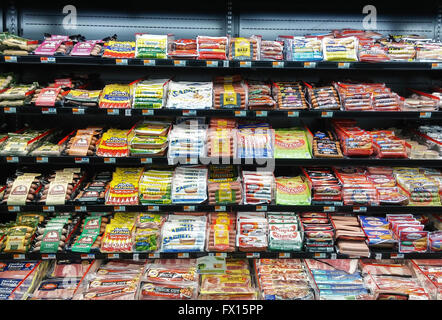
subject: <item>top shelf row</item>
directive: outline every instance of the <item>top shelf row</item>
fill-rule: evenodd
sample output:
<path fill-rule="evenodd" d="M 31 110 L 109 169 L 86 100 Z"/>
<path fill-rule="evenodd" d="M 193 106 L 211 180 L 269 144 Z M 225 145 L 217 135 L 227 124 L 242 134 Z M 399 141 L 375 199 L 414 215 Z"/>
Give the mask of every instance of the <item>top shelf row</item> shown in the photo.
<path fill-rule="evenodd" d="M 122 66 L 145 67 L 178 67 L 201 68 L 249 68 L 266 69 L 270 68 L 281 69 L 307 69 L 330 70 L 348 69 L 365 70 L 411 70 L 442 71 L 442 62 L 398 62 L 394 61 L 388 62 L 335 62 L 325 61 L 313 62 L 291 61 L 240 61 L 218 60 L 190 60 L 168 59 L 112 58 L 90 57 L 52 56 L 44 56 L 30 55 L 26 56 L 0 55 L 0 63 L 21 64 L 46 64 L 69 65 L 102 66 Z"/>

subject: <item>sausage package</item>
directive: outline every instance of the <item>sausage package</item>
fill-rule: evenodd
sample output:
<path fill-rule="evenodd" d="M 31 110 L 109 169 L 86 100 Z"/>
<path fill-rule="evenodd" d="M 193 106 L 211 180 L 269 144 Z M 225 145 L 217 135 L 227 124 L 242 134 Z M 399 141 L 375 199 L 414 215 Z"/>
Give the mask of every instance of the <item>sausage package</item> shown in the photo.
<path fill-rule="evenodd" d="M 171 49 L 171 47 L 173 40 L 173 35 L 162 35 L 146 34 L 138 33 L 134 35 L 136 39 L 135 56 L 137 58 L 160 59 L 167 59 L 168 54 Z"/>
<path fill-rule="evenodd" d="M 348 37 L 338 38 L 324 37 L 322 40 L 323 53 L 324 57 L 324 61 L 358 61 L 358 39 L 355 37 Z"/>
<path fill-rule="evenodd" d="M 229 42 L 229 60 L 254 60 L 252 61 L 260 60 L 260 53 L 261 37 L 257 36 L 252 36 L 248 38 L 242 37 L 231 38 Z"/>

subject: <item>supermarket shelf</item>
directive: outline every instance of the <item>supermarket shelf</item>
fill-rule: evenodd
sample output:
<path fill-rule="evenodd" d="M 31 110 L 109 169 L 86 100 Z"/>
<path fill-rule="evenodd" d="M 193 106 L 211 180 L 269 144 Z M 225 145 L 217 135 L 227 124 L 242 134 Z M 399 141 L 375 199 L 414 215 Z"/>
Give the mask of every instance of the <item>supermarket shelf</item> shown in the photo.
<path fill-rule="evenodd" d="M 78 260 L 85 259 L 127 259 L 134 260 L 160 258 L 162 259 L 191 258 L 199 258 L 205 256 L 214 256 L 230 258 L 253 258 L 251 259 L 264 258 L 272 259 L 279 258 L 312 259 L 343 259 L 354 258 L 346 255 L 335 253 L 320 253 L 298 252 L 247 252 L 215 253 L 201 252 L 179 253 L 114 253 L 110 254 L 102 253 L 91 253 L 87 254 L 83 253 L 64 252 L 53 254 L 30 253 L 22 254 L 0 253 L 0 261 L 21 260 Z M 401 254 L 394 252 L 384 252 L 380 253 L 372 252 L 369 258 L 376 259 L 442 259 L 442 253 L 407 253 Z"/>
<path fill-rule="evenodd" d="M 21 64 L 46 64 L 69 65 L 104 66 L 127 66 L 150 67 L 167 67 L 210 68 L 248 68 L 265 69 L 269 68 L 286 69 L 321 69 L 332 70 L 345 69 L 370 70 L 442 70 L 442 63 L 422 62 L 376 62 L 372 63 L 366 62 L 330 62 L 326 61 L 314 62 L 286 61 L 239 61 L 217 60 L 191 60 L 169 59 L 144 59 L 136 58 L 128 59 L 89 57 L 55 56 L 41 56 L 37 55 L 19 56 L 2 56 L 0 58 L 0 63 Z"/>
<path fill-rule="evenodd" d="M 151 164 L 173 165 L 200 164 L 228 164 L 265 165 L 274 160 L 275 166 L 283 167 L 288 166 L 409 166 L 432 167 L 442 167 L 442 159 L 409 159 L 349 158 L 336 159 L 332 158 L 292 159 L 272 159 L 258 158 L 254 159 L 214 158 L 207 157 L 201 158 L 186 158 L 174 159 L 171 163 L 166 156 L 158 157 L 109 157 L 87 156 L 83 157 L 69 156 L 0 156 L 0 164 L 31 165 L 37 164 L 40 165 L 50 164 L 67 165 L 126 165 L 135 166 Z"/>
<path fill-rule="evenodd" d="M 80 115 L 93 115 L 130 117 L 134 116 L 145 117 L 155 116 L 168 117 L 191 116 L 220 117 L 251 118 L 288 118 L 292 119 L 301 118 L 323 119 L 330 118 L 334 118 L 339 119 L 352 118 L 398 119 L 423 120 L 434 119 L 438 120 L 442 119 L 442 111 L 428 112 L 418 112 L 406 111 L 402 112 L 376 111 L 329 111 L 307 110 L 230 110 L 208 109 L 201 110 L 191 109 L 103 109 L 95 107 L 70 107 L 66 106 L 58 107 L 39 107 L 28 105 L 25 106 L 9 107 L 0 106 L 0 114 L 9 115 L 71 115 L 75 116 Z"/>
<path fill-rule="evenodd" d="M 354 206 L 344 205 L 340 206 L 334 205 L 257 205 L 210 205 L 204 204 L 192 205 L 194 204 L 178 205 L 174 204 L 168 205 L 121 205 L 117 206 L 100 204 L 90 204 L 88 205 L 76 203 L 77 204 L 57 205 L 50 205 L 32 204 L 19 206 L 2 204 L 0 206 L 0 213 L 29 212 L 143 212 L 147 211 L 152 212 L 233 212 L 242 211 L 240 212 L 254 211 L 277 212 L 336 212 L 365 214 L 370 215 L 390 213 L 417 213 L 422 214 L 429 213 L 442 214 L 442 206 Z"/>

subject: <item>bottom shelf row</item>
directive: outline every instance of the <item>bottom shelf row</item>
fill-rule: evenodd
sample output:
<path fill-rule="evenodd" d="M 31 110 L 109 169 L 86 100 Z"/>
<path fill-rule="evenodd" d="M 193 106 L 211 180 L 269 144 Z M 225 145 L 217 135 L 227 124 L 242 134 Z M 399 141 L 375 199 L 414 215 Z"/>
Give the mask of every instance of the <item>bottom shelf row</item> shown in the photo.
<path fill-rule="evenodd" d="M 390 260 L 348 259 L 344 260 L 290 259 L 229 259 L 214 257 L 204 257 L 197 259 L 173 259 L 127 260 L 87 260 L 72 262 L 49 260 L 43 261 L 9 262 L 0 264 L 0 300 L 198 300 L 358 300 L 442 300 L 442 288 L 441 284 L 442 260 Z"/>

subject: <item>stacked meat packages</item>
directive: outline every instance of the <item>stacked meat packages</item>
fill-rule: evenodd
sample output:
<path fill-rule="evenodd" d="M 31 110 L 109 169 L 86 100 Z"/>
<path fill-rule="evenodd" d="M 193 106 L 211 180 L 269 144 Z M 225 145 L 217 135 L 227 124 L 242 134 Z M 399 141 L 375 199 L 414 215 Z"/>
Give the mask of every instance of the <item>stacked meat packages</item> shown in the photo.
<path fill-rule="evenodd" d="M 268 219 L 269 237 L 268 246 L 269 250 L 286 251 L 301 251 L 303 246 L 303 233 L 300 224 L 298 215 L 279 213 L 274 213 L 268 212 Z"/>
<path fill-rule="evenodd" d="M 237 246 L 240 251 L 251 252 L 266 251 L 268 246 L 268 222 L 264 212 L 237 212 Z"/>
<path fill-rule="evenodd" d="M 197 163 L 198 158 L 206 156 L 207 152 L 207 147 L 206 143 L 207 139 L 207 126 L 203 124 L 199 124 L 195 122 L 186 123 L 184 122 L 174 126 L 168 137 L 169 141 L 168 158 L 173 162 L 175 157 L 179 160 L 182 160 L 190 158 L 193 162 Z"/>
<path fill-rule="evenodd" d="M 366 236 L 367 240 L 367 245 L 372 249 L 392 249 L 395 245 L 397 241 L 393 238 L 393 234 L 389 228 L 389 224 L 386 218 L 382 217 L 358 216 L 359 221 L 362 228 Z"/>
<path fill-rule="evenodd" d="M 41 279 L 40 269 L 48 269 L 44 267 L 45 262 L 29 261 L 24 261 L 22 262 L 8 262 L 0 264 L 0 300 L 20 300 L 27 296 L 28 292 L 32 292 Z"/>
<path fill-rule="evenodd" d="M 218 77 L 214 79 L 213 92 L 213 99 L 214 97 L 213 105 L 215 109 L 245 109 L 247 104 L 247 88 L 240 76 L 233 76 L 229 77 Z"/>
<path fill-rule="evenodd" d="M 209 213 L 209 220 L 207 240 L 207 252 L 231 252 L 235 251 L 236 237 L 236 215 L 233 213 L 228 213 L 219 212 L 215 213 Z"/>
<path fill-rule="evenodd" d="M 260 53 L 260 59 L 266 61 L 264 60 L 276 61 L 283 60 L 284 58 L 283 51 L 284 47 L 284 43 L 281 41 L 279 41 L 261 40 Z"/>
<path fill-rule="evenodd" d="M 272 97 L 272 89 L 271 85 L 261 81 L 250 80 L 246 82 L 248 91 L 248 108 L 251 110 L 259 109 L 257 110 L 266 109 L 276 109 L 277 105 L 276 101 Z"/>
<path fill-rule="evenodd" d="M 306 109 L 308 108 L 305 97 L 304 92 L 300 83 L 298 82 L 274 82 L 272 87 L 273 97 L 278 104 L 278 109 Z"/>
<path fill-rule="evenodd" d="M 229 42 L 227 37 L 216 37 L 202 36 L 198 36 L 196 40 L 197 42 L 198 59 L 209 60 L 227 60 L 228 46 Z"/>
<path fill-rule="evenodd" d="M 144 269 L 139 286 L 137 296 L 139 300 L 194 300 L 198 297 L 199 275 L 197 272 L 196 260 L 192 259 L 157 259 L 152 262 L 147 264 Z"/>
<path fill-rule="evenodd" d="M 335 131 L 339 138 L 342 149 L 343 154 L 346 156 L 368 156 L 374 153 L 373 147 L 372 138 L 370 134 L 366 131 L 356 126 L 356 122 L 353 120 L 333 120 L 333 124 Z"/>
<path fill-rule="evenodd" d="M 300 260 L 290 259 L 255 259 L 255 270 L 257 275 L 257 279 L 262 299 L 269 300 L 314 300 L 314 293 L 305 267 Z"/>
<path fill-rule="evenodd" d="M 113 260 L 106 261 L 96 260 L 94 264 L 83 281 L 83 285 L 81 289 L 77 290 L 74 299 L 79 300 L 134 300 L 136 296 L 138 284 L 143 271 L 145 261 Z"/>
<path fill-rule="evenodd" d="M 205 216 L 170 215 L 164 224 L 162 229 L 161 240 L 162 243 L 161 248 L 162 252 L 199 252 L 204 251 L 206 242 L 206 231 L 207 217 Z"/>
<path fill-rule="evenodd" d="M 340 183 L 342 186 L 342 197 L 344 205 L 358 205 L 362 206 L 379 205 L 379 199 L 377 191 L 373 182 L 368 179 L 365 173 L 365 170 L 361 168 L 334 168 L 335 173 L 338 178 Z"/>
<path fill-rule="evenodd" d="M 196 204 L 201 203 L 207 200 L 207 178 L 208 172 L 207 168 L 201 167 L 177 167 L 174 172 L 172 183 L 172 203 L 194 203 Z"/>
<path fill-rule="evenodd" d="M 237 137 L 237 150 L 236 154 L 238 158 L 252 159 L 256 158 L 261 159 L 273 158 L 274 151 L 273 136 L 273 131 L 270 125 L 266 123 L 258 123 L 254 124 L 246 124 L 238 126 Z"/>
<path fill-rule="evenodd" d="M 242 171 L 242 178 L 244 189 L 244 204 L 270 204 L 274 196 L 275 180 L 272 172 L 264 171 Z"/>
<path fill-rule="evenodd" d="M 129 145 L 129 149 L 130 155 L 148 156 L 151 157 L 164 155 L 168 144 L 168 136 L 171 126 L 169 122 L 155 121 L 144 121 L 137 124 L 129 133 L 127 138 Z"/>
<path fill-rule="evenodd" d="M 311 108 L 318 110 L 339 110 L 341 105 L 339 99 L 338 94 L 336 90 L 333 86 L 328 86 L 314 87 L 306 83 L 308 95 L 309 97 L 309 101 Z"/>
<path fill-rule="evenodd" d="M 357 217 L 353 216 L 346 216 L 335 214 L 330 215 L 330 219 L 332 223 L 335 230 L 335 239 L 337 244 L 337 248 L 340 254 L 346 254 L 350 256 L 355 256 L 370 257 L 370 252 L 368 247 L 365 242 L 365 235 L 360 225 Z"/>
<path fill-rule="evenodd" d="M 231 165 L 209 165 L 208 192 L 209 204 L 240 204 L 242 201 L 242 187 L 239 176 L 238 171 L 238 167 Z"/>
<path fill-rule="evenodd" d="M 207 144 L 207 153 L 208 157 L 225 158 L 236 157 L 236 130 L 237 124 L 235 120 L 233 119 L 211 118 L 208 131 Z"/>
<path fill-rule="evenodd" d="M 327 213 L 301 213 L 301 221 L 303 229 L 305 240 L 305 248 L 306 252 L 334 252 L 335 235 L 333 226 L 331 223 Z"/>

